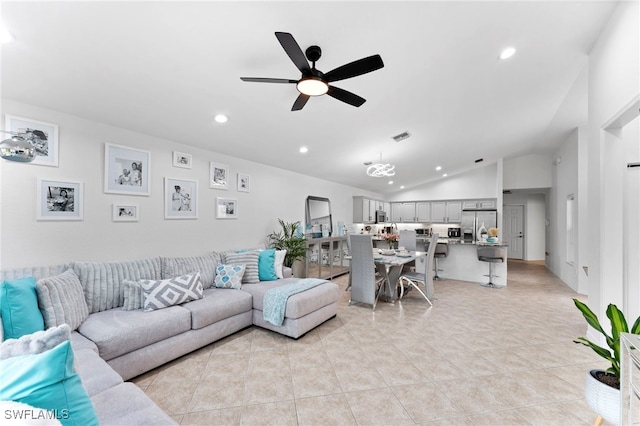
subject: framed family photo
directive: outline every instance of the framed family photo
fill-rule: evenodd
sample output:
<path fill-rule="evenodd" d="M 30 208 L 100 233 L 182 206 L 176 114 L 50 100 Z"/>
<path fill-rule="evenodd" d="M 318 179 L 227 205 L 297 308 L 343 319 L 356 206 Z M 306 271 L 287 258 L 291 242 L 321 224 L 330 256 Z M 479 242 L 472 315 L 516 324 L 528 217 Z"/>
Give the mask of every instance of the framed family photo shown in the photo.
<path fill-rule="evenodd" d="M 177 179 L 165 177 L 164 185 L 165 189 L 165 219 L 198 219 L 198 182 L 194 180 Z"/>
<path fill-rule="evenodd" d="M 58 167 L 58 153 L 59 149 L 58 134 L 58 125 L 10 115 L 5 115 L 5 130 L 21 133 L 32 133 L 35 137 L 28 142 L 35 147 L 36 153 L 36 157 L 30 164 L 50 166 Z"/>
<path fill-rule="evenodd" d="M 212 162 L 210 162 L 210 187 L 212 188 L 226 190 L 228 189 L 229 171 L 229 167 L 228 165 Z"/>
<path fill-rule="evenodd" d="M 139 220 L 139 209 L 138 205 L 132 204 L 117 204 L 113 203 L 113 222 L 131 222 Z"/>
<path fill-rule="evenodd" d="M 216 200 L 216 218 L 221 219 L 238 219 L 238 204 L 237 199 L 225 198 L 218 197 Z"/>
<path fill-rule="evenodd" d="M 175 151 L 173 153 L 173 166 L 176 167 L 191 169 L 192 167 L 192 156 L 193 155 Z"/>
<path fill-rule="evenodd" d="M 37 183 L 37 210 L 36 219 L 44 221 L 63 220 L 83 220 L 83 182 L 50 180 L 38 178 Z"/>
<path fill-rule="evenodd" d="M 105 165 L 104 192 L 109 193 L 146 196 L 150 195 L 149 173 L 150 167 L 150 152 L 118 145 L 110 144 L 105 144 Z"/>
<path fill-rule="evenodd" d="M 238 173 L 237 178 L 237 191 L 242 192 L 250 192 L 250 176 L 251 175 Z"/>

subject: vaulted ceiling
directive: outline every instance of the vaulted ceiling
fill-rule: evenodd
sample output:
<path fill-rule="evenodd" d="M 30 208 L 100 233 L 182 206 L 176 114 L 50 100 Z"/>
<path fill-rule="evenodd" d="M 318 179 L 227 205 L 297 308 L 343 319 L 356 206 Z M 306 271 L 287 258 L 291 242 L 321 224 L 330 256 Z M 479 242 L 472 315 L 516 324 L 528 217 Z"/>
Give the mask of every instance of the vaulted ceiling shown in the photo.
<path fill-rule="evenodd" d="M 406 189 L 495 161 L 530 153 L 545 153 L 556 148 L 569 131 L 585 121 L 586 92 L 573 84 L 587 65 L 588 53 L 617 3 L 611 1 L 487 2 L 393 2 L 281 2 L 2 2 L 1 20 L 17 40 L 2 47 L 2 96 L 132 130 L 376 192 L 387 193 Z M 322 56 L 315 66 L 325 72 L 344 64 L 374 54 L 381 54 L 385 68 L 334 84 L 368 100 L 358 109 L 325 95 L 311 98 L 302 111 L 290 111 L 298 94 L 294 84 L 270 84 L 241 82 L 240 76 L 297 79 L 301 76 L 274 36 L 275 31 L 290 32 L 304 51 L 311 44 L 322 47 Z M 387 179 L 366 177 L 364 162 L 380 160 L 396 165 L 392 186 Z M 502 61 L 497 56 L 508 45 L 518 49 L 512 58 Z M 407 130 L 412 137 L 397 143 L 391 137 Z M 219 112 L 228 116 L 228 122 L 220 125 L 212 119 Z M 306 154 L 298 153 L 301 146 L 309 147 Z"/>

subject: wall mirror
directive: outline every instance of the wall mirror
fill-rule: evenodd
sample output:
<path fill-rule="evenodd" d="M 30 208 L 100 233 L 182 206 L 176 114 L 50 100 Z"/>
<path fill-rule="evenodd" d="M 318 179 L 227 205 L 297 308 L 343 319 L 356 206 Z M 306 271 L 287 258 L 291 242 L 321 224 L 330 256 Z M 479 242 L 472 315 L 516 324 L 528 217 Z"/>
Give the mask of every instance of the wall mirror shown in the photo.
<path fill-rule="evenodd" d="M 312 196 L 308 196 L 306 200 L 305 214 L 306 216 L 306 223 L 311 226 L 312 230 L 314 230 L 314 237 L 318 237 L 317 233 L 321 232 L 324 230 L 328 229 L 328 236 L 332 235 L 332 221 L 330 200 L 328 198 Z"/>

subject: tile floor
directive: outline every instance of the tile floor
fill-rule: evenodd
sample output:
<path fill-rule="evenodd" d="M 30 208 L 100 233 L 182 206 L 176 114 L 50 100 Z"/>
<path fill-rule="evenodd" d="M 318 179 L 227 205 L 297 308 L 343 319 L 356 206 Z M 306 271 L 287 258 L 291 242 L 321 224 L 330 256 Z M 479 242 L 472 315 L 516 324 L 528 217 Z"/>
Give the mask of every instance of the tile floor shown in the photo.
<path fill-rule="evenodd" d="M 583 400 L 583 378 L 589 369 L 607 367 L 590 349 L 573 343 L 572 339 L 586 333 L 586 324 L 571 300 L 576 294 L 539 263 L 509 261 L 509 287 L 497 290 L 466 282 L 447 280 L 436 283 L 437 299 L 431 309 L 415 290 L 396 304 L 380 303 L 375 311 L 361 306 L 348 306 L 348 292 L 343 292 L 336 317 L 296 341 L 253 326 L 132 380 L 181 425 L 564 425 L 590 425 L 596 417 Z M 347 281 L 344 276 L 334 281 L 344 290 Z"/>

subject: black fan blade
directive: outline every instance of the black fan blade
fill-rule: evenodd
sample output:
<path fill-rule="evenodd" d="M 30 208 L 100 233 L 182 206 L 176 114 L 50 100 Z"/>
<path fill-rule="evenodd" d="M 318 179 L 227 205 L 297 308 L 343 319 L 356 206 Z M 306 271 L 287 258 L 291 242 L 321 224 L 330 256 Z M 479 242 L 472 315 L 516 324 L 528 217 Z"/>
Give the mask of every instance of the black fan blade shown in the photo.
<path fill-rule="evenodd" d="M 291 111 L 297 111 L 302 109 L 310 98 L 310 96 L 300 93 L 300 94 L 294 103 L 292 107 Z"/>
<path fill-rule="evenodd" d="M 374 71 L 384 67 L 384 65 L 380 55 L 374 55 L 347 64 L 334 69 L 324 74 L 324 77 L 328 82 L 332 82 L 354 77 Z"/>
<path fill-rule="evenodd" d="M 329 86 L 327 94 L 332 97 L 336 99 L 356 107 L 359 107 L 367 101 L 363 98 L 362 98 L 355 94 L 340 88 L 333 86 Z"/>
<path fill-rule="evenodd" d="M 298 44 L 290 33 L 276 32 L 275 35 L 285 51 L 296 66 L 302 73 L 304 75 L 311 75 L 311 69 L 305 55 Z"/>
<path fill-rule="evenodd" d="M 242 81 L 249 82 L 271 83 L 296 83 L 299 81 L 295 80 L 288 79 L 266 78 L 260 78 L 244 77 L 240 77 Z"/>

